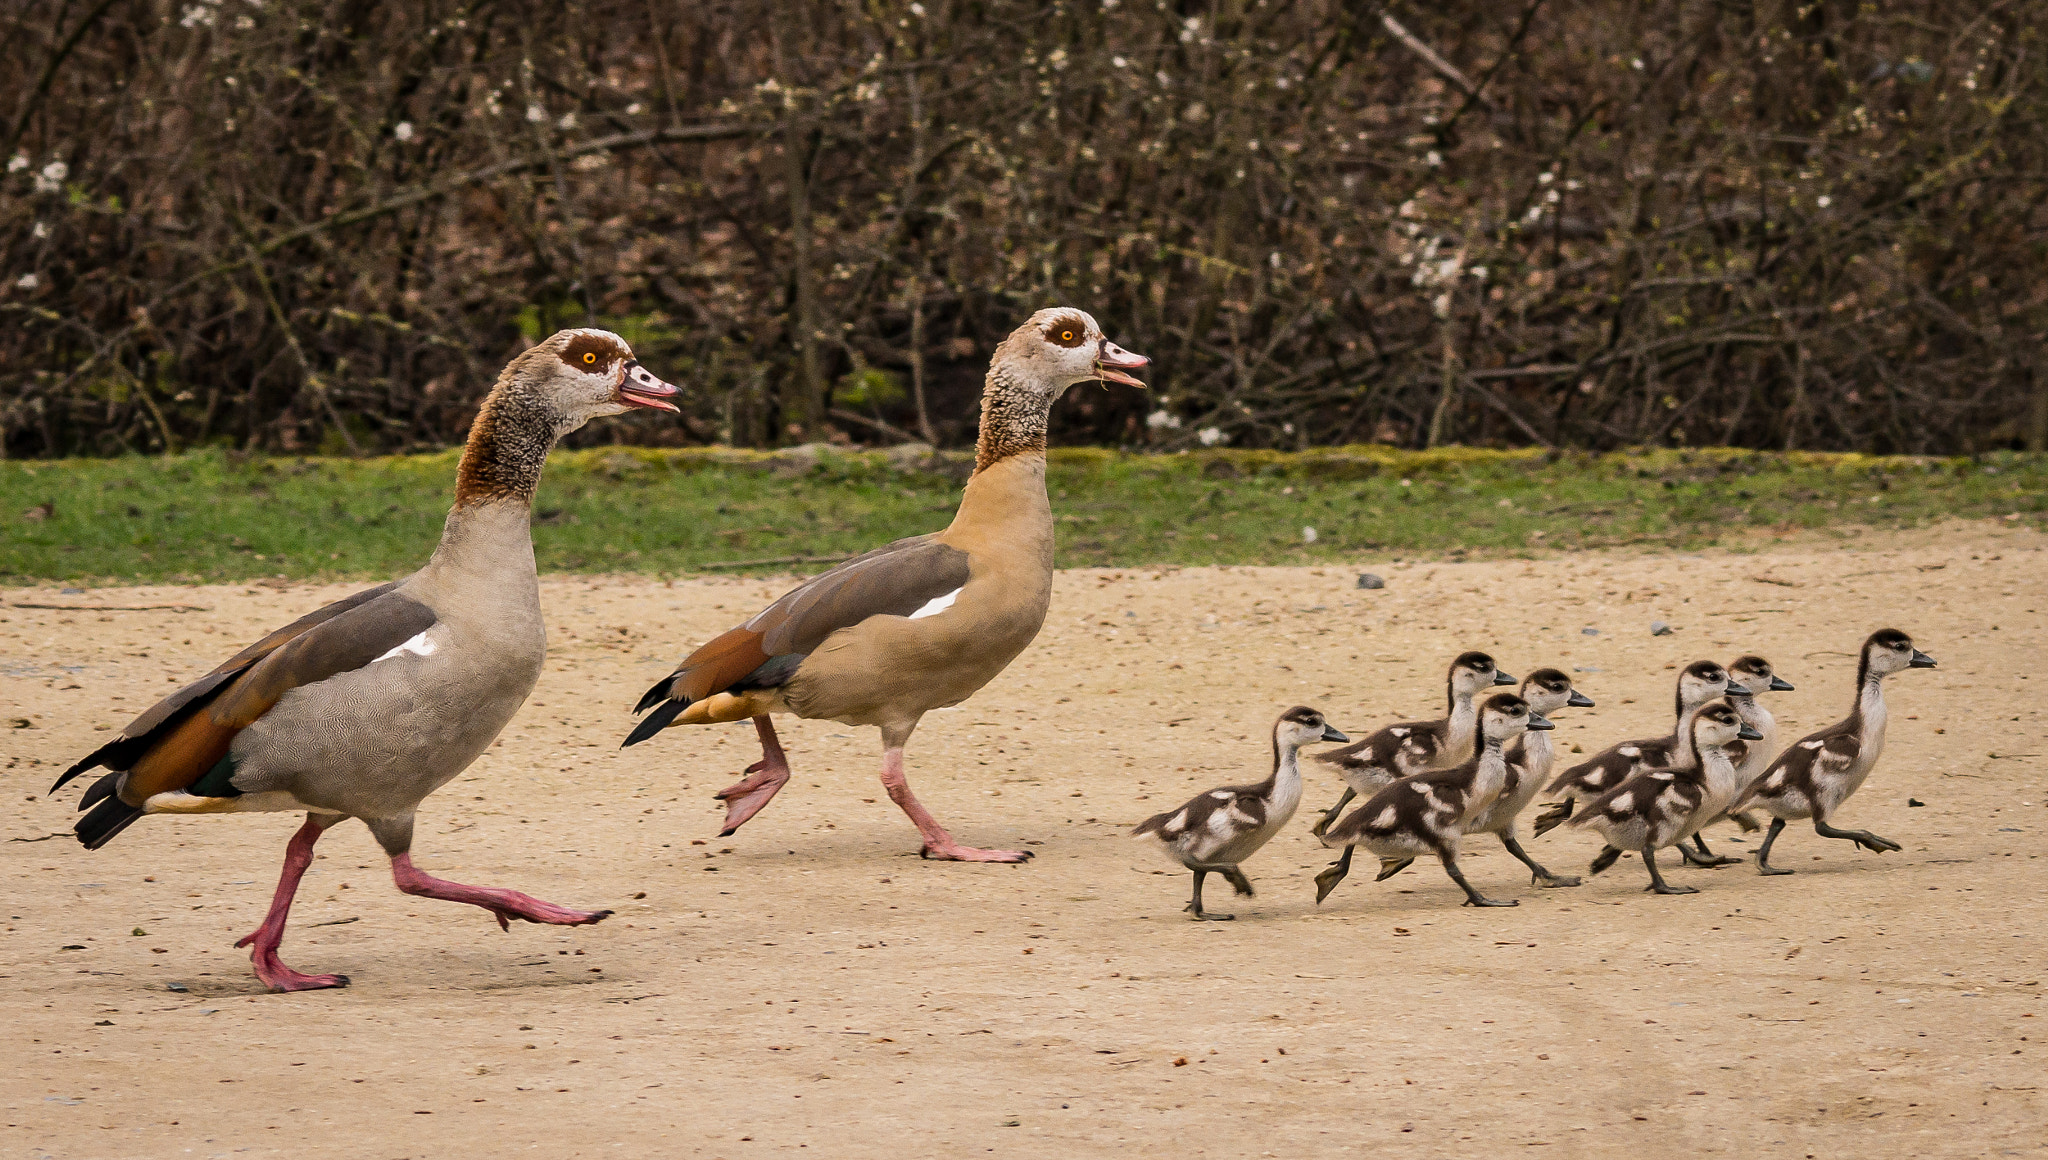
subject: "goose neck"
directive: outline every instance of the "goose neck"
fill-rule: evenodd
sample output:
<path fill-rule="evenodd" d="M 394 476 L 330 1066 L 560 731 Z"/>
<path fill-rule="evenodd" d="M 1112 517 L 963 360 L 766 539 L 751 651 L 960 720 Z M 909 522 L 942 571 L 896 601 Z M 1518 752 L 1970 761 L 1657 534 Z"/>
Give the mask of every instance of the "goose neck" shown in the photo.
<path fill-rule="evenodd" d="M 472 424 L 459 465 L 455 504 L 457 509 L 480 504 L 515 504 L 526 508 L 531 506 L 550 449 L 561 433 L 555 413 L 544 402 L 503 379 L 484 402 Z"/>
<path fill-rule="evenodd" d="M 1050 404 L 1059 391 L 1047 389 L 1046 384 L 1030 381 L 1015 367 L 1000 361 L 991 366 L 986 379 L 977 445 L 976 472 L 981 472 L 1001 461 L 1019 455 L 1043 456 L 1046 449 Z"/>

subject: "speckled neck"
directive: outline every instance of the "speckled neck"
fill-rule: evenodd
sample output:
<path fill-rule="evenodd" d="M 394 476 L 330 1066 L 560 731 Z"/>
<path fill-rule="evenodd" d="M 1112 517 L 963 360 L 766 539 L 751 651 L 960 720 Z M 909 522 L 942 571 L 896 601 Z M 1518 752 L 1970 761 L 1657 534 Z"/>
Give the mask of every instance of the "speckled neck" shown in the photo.
<path fill-rule="evenodd" d="M 1052 393 L 1034 389 L 1020 382 L 1017 371 L 999 362 L 991 368 L 986 377 L 977 447 L 976 472 L 981 471 L 1004 459 L 1023 454 L 1044 455 Z"/>
<path fill-rule="evenodd" d="M 512 380 L 509 369 L 481 407 L 471 427 L 458 470 L 455 505 L 458 510 L 481 503 L 514 503 L 531 506 L 549 451 L 559 436 L 559 425 L 552 409 Z"/>

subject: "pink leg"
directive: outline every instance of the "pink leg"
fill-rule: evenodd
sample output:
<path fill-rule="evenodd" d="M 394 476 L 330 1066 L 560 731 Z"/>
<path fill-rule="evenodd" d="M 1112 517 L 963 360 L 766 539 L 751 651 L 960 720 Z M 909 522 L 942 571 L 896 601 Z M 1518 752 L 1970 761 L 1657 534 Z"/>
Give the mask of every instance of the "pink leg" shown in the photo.
<path fill-rule="evenodd" d="M 235 947 L 254 946 L 251 957 L 255 975 L 273 992 L 286 992 L 347 986 L 350 980 L 346 975 L 334 974 L 310 975 L 295 971 L 282 963 L 277 954 L 297 888 L 312 859 L 313 846 L 332 822 L 324 823 L 310 814 L 305 823 L 289 842 L 283 867 L 270 909 L 258 929 L 236 942 Z"/>
<path fill-rule="evenodd" d="M 729 836 L 764 807 L 787 782 L 791 774 L 770 717 L 764 715 L 753 718 L 763 750 L 763 759 L 747 768 L 748 777 L 714 795 L 715 799 L 727 802 L 727 815 L 719 836 Z"/>
<path fill-rule="evenodd" d="M 509 929 L 509 920 L 515 918 L 531 922 L 555 925 L 580 925 L 597 923 L 611 914 L 610 910 L 582 911 L 565 908 L 507 889 L 467 885 L 434 878 L 413 866 L 409 853 L 398 853 L 391 858 L 394 882 L 402 893 L 476 905 L 491 911 L 504 929 Z"/>
<path fill-rule="evenodd" d="M 959 845 L 920 803 L 909 789 L 904 771 L 902 746 L 898 745 L 886 748 L 881 779 L 890 797 L 916 825 L 924 839 L 921 856 L 928 859 L 976 862 L 1020 863 L 1032 857 L 1032 852 L 978 849 Z"/>

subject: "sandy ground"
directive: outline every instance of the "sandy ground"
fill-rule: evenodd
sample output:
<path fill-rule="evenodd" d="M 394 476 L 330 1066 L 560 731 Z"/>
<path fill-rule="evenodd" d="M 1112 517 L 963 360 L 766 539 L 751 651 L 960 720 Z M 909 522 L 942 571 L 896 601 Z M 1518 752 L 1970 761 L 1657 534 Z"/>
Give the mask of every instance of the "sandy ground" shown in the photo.
<path fill-rule="evenodd" d="M 364 828 L 335 829 L 302 890 L 284 955 L 295 967 L 352 974 L 348 990 L 268 996 L 230 945 L 261 916 L 294 815 L 150 819 L 91 855 L 63 836 L 78 789 L 48 798 L 52 775 L 158 697 L 267 629 L 346 590 L 296 587 L 5 592 L 0 621 L 0 748 L 11 804 L 4 813 L 5 1155 L 28 1157 L 880 1156 L 1161 1154 L 1501 1156 L 1527 1145 L 1559 1155 L 2048 1156 L 2048 903 L 2048 743 L 2042 739 L 2048 538 L 2002 525 L 1956 525 L 1934 531 L 1764 546 L 1758 553 L 1383 565 L 1385 591 L 1357 591 L 1352 570 L 1241 568 L 1064 572 L 1045 633 L 1011 670 L 963 708 L 930 716 L 911 748 L 912 785 L 965 842 L 1034 848 L 1024 868 L 922 863 L 912 829 L 878 790 L 873 733 L 816 722 L 786 727 L 797 780 L 741 834 L 718 840 L 714 792 L 755 756 L 747 726 L 678 731 L 621 754 L 626 705 L 679 654 L 780 590 L 761 581 L 548 580 L 552 651 L 540 689 L 494 750 L 424 807 L 415 854 L 430 871 L 619 912 L 597 928 L 496 927 L 481 911 L 397 895 Z M 1561 743 L 1592 748 L 1664 727 L 1675 665 L 1759 650 L 1799 687 L 1772 703 L 1789 738 L 1846 712 L 1857 643 L 1883 624 L 1906 628 L 1942 667 L 1895 677 L 1884 763 L 1843 816 L 1905 845 L 1880 857 L 1793 828 L 1777 849 L 1796 877 L 1764 880 L 1748 866 L 1668 872 L 1702 894 L 1650 897 L 1635 858 L 1577 889 L 1538 890 L 1488 838 L 1472 842 L 1467 872 L 1518 910 L 1471 910 L 1430 862 L 1382 885 L 1359 873 L 1318 910 L 1309 879 L 1327 860 L 1305 829 L 1338 784 L 1313 768 L 1303 814 L 1246 868 L 1259 888 L 1227 924 L 1184 920 L 1186 879 L 1122 836 L 1131 824 L 1206 787 L 1264 776 L 1269 722 L 1287 704 L 1308 702 L 1354 733 L 1433 709 L 1448 656 L 1482 647 L 1517 674 L 1544 663 L 1572 669 L 1600 707 L 1559 715 Z M 1531 845 L 1553 868 L 1582 873 L 1598 839 L 1565 829 Z M 198 605 L 194 611 L 71 612 L 21 603 Z"/>

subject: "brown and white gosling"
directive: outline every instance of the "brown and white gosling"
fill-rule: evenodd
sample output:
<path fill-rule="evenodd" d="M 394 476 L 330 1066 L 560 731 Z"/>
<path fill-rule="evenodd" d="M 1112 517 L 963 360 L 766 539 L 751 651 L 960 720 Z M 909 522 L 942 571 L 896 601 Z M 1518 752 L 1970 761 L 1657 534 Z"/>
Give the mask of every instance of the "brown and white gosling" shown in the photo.
<path fill-rule="evenodd" d="M 1792 691 L 1794 686 L 1779 677 L 1768 660 L 1753 654 L 1740 657 L 1728 666 L 1731 676 L 1747 693 L 1737 692 L 1732 686 L 1728 698 L 1745 724 L 1762 734 L 1762 740 L 1752 742 L 1739 740 L 1726 747 L 1736 770 L 1738 786 L 1746 787 L 1766 770 L 1775 754 L 1776 724 L 1774 717 L 1760 702 L 1759 695 L 1767 691 Z M 1705 827 L 1733 819 L 1745 833 L 1762 828 L 1752 815 L 1744 812 L 1732 818 L 1726 814 L 1710 820 L 1692 835 L 1692 850 L 1681 844 L 1679 850 L 1688 865 L 1714 867 L 1739 863 L 1741 858 L 1713 854 L 1704 841 Z"/>
<path fill-rule="evenodd" d="M 1439 719 L 1398 723 L 1383 728 L 1345 748 L 1317 755 L 1315 760 L 1334 767 L 1347 785 L 1338 802 L 1323 813 L 1310 832 L 1320 837 L 1356 796 L 1372 794 L 1401 778 L 1431 770 L 1452 767 L 1471 757 L 1477 714 L 1474 698 L 1490 686 L 1515 684 L 1514 678 L 1502 672 L 1488 654 L 1474 651 L 1461 654 L 1450 665 L 1446 679 L 1447 717 Z"/>
<path fill-rule="evenodd" d="M 1899 851 L 1900 845 L 1864 830 L 1841 830 L 1827 821 L 1862 784 L 1883 750 L 1887 712 L 1880 688 L 1884 676 L 1909 668 L 1933 668 L 1937 662 L 1917 649 L 1906 632 L 1884 628 L 1868 638 L 1860 653 L 1855 706 L 1847 719 L 1791 744 L 1771 765 L 1768 772 L 1749 785 L 1729 807 L 1730 812 L 1754 806 L 1774 817 L 1756 858 L 1759 872 L 1768 875 L 1789 874 L 1795 871 L 1768 865 L 1769 851 L 1788 820 L 1812 819 L 1815 832 L 1824 837 L 1845 839 L 1874 852 Z"/>
<path fill-rule="evenodd" d="M 1533 884 L 1549 887 L 1575 887 L 1582 881 L 1576 876 L 1554 874 L 1537 862 L 1521 847 L 1515 832 L 1515 822 L 1548 780 L 1556 757 L 1551 730 L 1527 731 L 1504 746 L 1508 774 L 1500 795 L 1466 824 L 1466 834 L 1491 833 L 1497 835 L 1505 850 L 1531 870 Z M 1556 668 L 1542 668 L 1532 673 L 1521 683 L 1520 694 L 1534 712 L 1547 718 L 1564 707 L 1593 707 L 1595 702 L 1574 687 L 1569 676 Z"/>
<path fill-rule="evenodd" d="M 1687 768 L 1663 768 L 1640 771 L 1616 788 L 1588 802 L 1570 826 L 1593 829 L 1606 839 L 1606 846 L 1592 862 L 1590 872 L 1596 875 L 1613 865 L 1625 849 L 1640 850 L 1651 882 L 1646 889 L 1659 894 L 1697 894 L 1695 887 L 1669 885 L 1663 880 L 1655 861 L 1655 850 L 1680 843 L 1710 819 L 1718 817 L 1740 790 L 1732 760 L 1725 747 L 1736 740 L 1758 741 L 1761 734 L 1743 723 L 1735 707 L 1723 698 L 1701 707 L 1693 716 L 1683 743 L 1691 758 Z"/>
<path fill-rule="evenodd" d="M 1666 737 L 1628 741 L 1609 747 L 1588 760 L 1568 768 L 1547 787 L 1546 793 L 1564 793 L 1564 800 L 1551 803 L 1537 816 L 1532 829 L 1540 837 L 1570 817 L 1576 804 L 1590 801 L 1618 786 L 1639 771 L 1654 768 L 1683 768 L 1689 760 L 1690 749 L 1685 740 L 1691 717 L 1703 704 L 1727 694 L 1736 683 L 1722 664 L 1709 660 L 1691 662 L 1680 674 L 1674 695 L 1676 723 L 1673 733 Z"/>
<path fill-rule="evenodd" d="M 1253 896 L 1254 890 L 1239 865 L 1283 829 L 1299 807 L 1302 790 L 1298 753 L 1303 746 L 1325 742 L 1342 743 L 1350 740 L 1310 707 L 1296 706 L 1279 715 L 1272 732 L 1273 766 L 1271 776 L 1256 785 L 1223 787 L 1202 793 L 1175 810 L 1151 817 L 1134 828 L 1131 837 L 1157 842 L 1176 861 L 1193 872 L 1193 896 L 1186 910 L 1197 920 L 1232 920 L 1235 915 L 1206 913 L 1201 897 L 1206 876 L 1213 871 L 1231 883 L 1239 896 Z"/>
<path fill-rule="evenodd" d="M 1354 848 L 1362 846 L 1382 859 L 1377 881 L 1382 881 L 1405 868 L 1423 853 L 1437 856 L 1449 877 L 1467 894 L 1466 906 L 1518 906 L 1515 900 L 1499 901 L 1482 896 L 1464 877 L 1456 863 L 1460 841 L 1471 819 L 1499 796 L 1508 774 L 1504 745 L 1527 730 L 1550 730 L 1555 727 L 1515 694 L 1503 693 L 1492 696 L 1479 712 L 1475 754 L 1454 769 L 1429 772 L 1405 778 L 1381 790 L 1321 836 L 1325 847 L 1344 848 L 1339 860 L 1316 877 L 1319 904 L 1347 874 Z"/>

